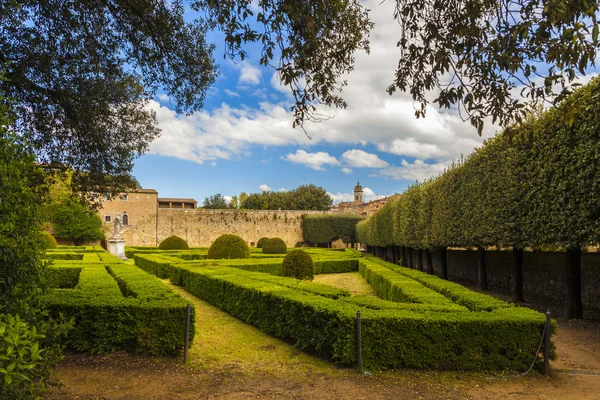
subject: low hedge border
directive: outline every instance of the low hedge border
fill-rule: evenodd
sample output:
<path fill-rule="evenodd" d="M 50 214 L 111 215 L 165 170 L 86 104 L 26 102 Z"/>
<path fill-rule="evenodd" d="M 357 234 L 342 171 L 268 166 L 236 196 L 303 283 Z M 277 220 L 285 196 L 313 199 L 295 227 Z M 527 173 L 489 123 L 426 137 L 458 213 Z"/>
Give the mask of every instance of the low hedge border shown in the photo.
<path fill-rule="evenodd" d="M 116 257 L 103 253 L 96 263 L 81 264 L 78 282 L 74 289 L 52 289 L 43 297 L 51 316 L 57 317 L 61 314 L 75 320 L 75 326 L 69 334 L 65 344 L 72 349 L 93 354 L 101 354 L 121 350 L 158 356 L 179 354 L 184 347 L 185 323 L 187 303 L 154 277 L 137 267 L 120 262 Z M 53 269 L 65 269 L 70 267 L 53 267 Z M 192 320 L 196 317 L 192 307 Z M 194 335 L 192 324 L 191 339 Z"/>
<path fill-rule="evenodd" d="M 489 312 L 451 312 L 447 310 L 376 309 L 357 304 L 345 296 L 334 299 L 274 283 L 264 279 L 255 279 L 259 274 L 216 265 L 203 267 L 193 263 L 174 264 L 144 259 L 150 256 L 136 256 L 136 263 L 164 274 L 191 293 L 247 323 L 253 324 L 263 331 L 339 364 L 352 365 L 356 362 L 355 321 L 357 311 L 361 311 L 363 360 L 365 367 L 382 369 L 407 367 L 464 370 L 524 370 L 528 368 L 539 344 L 546 316 L 534 311 L 521 307 L 499 308 Z M 432 305 L 416 304 L 420 307 L 432 307 Z"/>
<path fill-rule="evenodd" d="M 46 281 L 49 288 L 74 288 L 78 284 L 79 280 L 80 273 L 83 267 L 79 266 L 73 266 L 69 265 L 63 266 L 59 266 L 51 265 L 46 270 Z"/>
<path fill-rule="evenodd" d="M 418 303 L 431 304 L 445 306 L 452 308 L 461 308 L 448 298 L 434 291 L 415 280 L 395 272 L 377 263 L 367 260 L 359 260 L 359 272 L 373 288 L 374 290 L 382 299 L 395 302 Z"/>
<path fill-rule="evenodd" d="M 368 260 L 375 262 L 399 274 L 406 276 L 443 295 L 454 302 L 467 308 L 472 311 L 491 311 L 502 308 L 513 308 L 514 305 L 484 294 L 473 291 L 460 285 L 423 272 L 389 263 L 377 258 L 368 258 Z"/>

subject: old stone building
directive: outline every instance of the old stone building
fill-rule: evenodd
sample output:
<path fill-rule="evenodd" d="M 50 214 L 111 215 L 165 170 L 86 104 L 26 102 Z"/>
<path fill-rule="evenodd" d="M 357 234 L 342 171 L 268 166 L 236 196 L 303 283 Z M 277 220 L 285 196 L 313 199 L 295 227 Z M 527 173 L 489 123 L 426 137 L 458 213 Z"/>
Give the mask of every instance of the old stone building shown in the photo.
<path fill-rule="evenodd" d="M 127 193 L 123 193 L 114 198 L 103 198 L 98 212 L 104 224 L 104 232 L 107 239 L 112 235 L 114 217 L 119 213 L 123 224 L 120 236 L 124 239 L 127 246 L 156 246 L 163 240 L 173 234 L 186 240 L 191 247 L 208 247 L 219 236 L 226 233 L 235 234 L 243 238 L 251 247 L 262 237 L 281 237 L 290 248 L 303 239 L 301 218 L 303 214 L 326 213 L 330 211 L 292 211 L 270 210 L 243 210 L 227 209 L 223 210 L 197 209 L 197 200 L 182 198 L 159 198 L 156 189 L 141 189 Z"/>
<path fill-rule="evenodd" d="M 142 245 L 154 246 L 156 239 L 157 213 L 158 201 L 158 192 L 153 189 L 140 189 L 127 193 L 123 193 L 112 199 L 105 195 L 101 200 L 101 208 L 97 211 L 103 222 L 103 226 L 106 238 L 110 237 L 112 233 L 114 217 L 118 214 L 122 217 L 122 236 L 126 241 L 127 245 Z"/>

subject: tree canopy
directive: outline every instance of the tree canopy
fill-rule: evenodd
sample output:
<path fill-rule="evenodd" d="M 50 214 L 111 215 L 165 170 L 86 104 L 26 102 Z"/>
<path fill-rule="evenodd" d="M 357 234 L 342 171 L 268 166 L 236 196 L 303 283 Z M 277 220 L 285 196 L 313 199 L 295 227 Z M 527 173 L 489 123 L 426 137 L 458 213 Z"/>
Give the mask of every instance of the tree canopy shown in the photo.
<path fill-rule="evenodd" d="M 206 90 L 214 81 L 216 74 L 212 55 L 213 47 L 204 41 L 208 25 L 200 18 L 188 23 L 184 19 L 185 8 L 183 1 L 120 0 L 67 2 L 58 0 L 0 2 L 0 65 L 4 65 L 6 81 L 0 83 L 0 94 L 5 98 L 14 99 L 15 129 L 34 145 L 38 160 L 56 165 L 68 165 L 75 170 L 74 184 L 82 190 L 113 191 L 121 184 L 128 183 L 134 157 L 146 151 L 150 142 L 159 135 L 154 113 L 147 108 L 148 99 L 160 89 L 166 91 L 178 113 L 202 108 Z"/>
<path fill-rule="evenodd" d="M 224 209 L 228 207 L 227 203 L 223 195 L 219 193 L 218 194 L 212 195 L 204 199 L 202 208 L 209 209 Z"/>
<path fill-rule="evenodd" d="M 302 185 L 293 190 L 282 192 L 267 191 L 260 193 L 249 194 L 241 204 L 241 208 L 248 209 L 276 210 L 280 209 L 285 210 L 326 210 L 330 208 L 333 202 L 326 190 L 313 184 Z"/>
<path fill-rule="evenodd" d="M 390 95 L 397 90 L 410 92 L 417 106 L 415 115 L 424 118 L 429 95 L 440 108 L 457 107 L 464 119 L 469 119 L 481 134 L 484 119 L 489 116 L 503 126 L 521 120 L 527 113 L 526 102 L 558 102 L 570 92 L 570 85 L 578 74 L 594 64 L 598 48 L 598 19 L 600 7 L 597 1 L 486 0 L 443 1 L 435 0 L 395 0 L 394 18 L 400 27 L 397 45 L 402 51 L 394 79 L 387 90 Z M 268 65 L 279 56 L 277 67 L 283 83 L 292 87 L 295 98 L 295 125 L 318 116 L 313 105 L 319 103 L 340 107 L 347 105 L 339 93 L 344 85 L 343 75 L 353 69 L 355 51 L 369 49 L 369 34 L 372 27 L 365 4 L 357 1 L 301 2 L 293 1 L 263 0 L 253 3 L 243 0 L 198 0 L 194 7 L 209 10 L 210 21 L 225 30 L 228 55 L 244 57 L 243 43 L 258 42 L 262 45 L 261 64 Z M 254 18 L 262 30 L 252 28 L 248 21 Z M 253 13 L 252 8 L 257 6 L 260 11 Z"/>

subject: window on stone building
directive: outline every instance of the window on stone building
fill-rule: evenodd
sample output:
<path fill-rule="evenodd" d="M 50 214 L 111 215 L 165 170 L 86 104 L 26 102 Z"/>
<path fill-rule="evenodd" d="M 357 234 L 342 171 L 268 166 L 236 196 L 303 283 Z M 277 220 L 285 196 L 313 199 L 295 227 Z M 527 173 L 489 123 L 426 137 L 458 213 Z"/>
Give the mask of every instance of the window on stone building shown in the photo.
<path fill-rule="evenodd" d="M 104 218 L 104 222 L 107 223 L 111 223 L 111 215 L 105 215 Z"/>
<path fill-rule="evenodd" d="M 110 201 L 111 199 L 111 195 L 109 193 L 105 193 L 104 195 L 103 193 L 103 197 L 105 201 Z"/>
<path fill-rule="evenodd" d="M 136 195 L 136 200 L 139 200 L 140 198 L 139 194 L 137 197 Z"/>
<path fill-rule="evenodd" d="M 120 196 L 120 200 L 123 201 L 127 201 L 128 199 L 128 195 L 126 194 L 121 194 Z"/>
<path fill-rule="evenodd" d="M 127 225 L 129 225 L 128 215 L 125 212 L 122 217 L 122 222 L 124 226 Z"/>
<path fill-rule="evenodd" d="M 149 196 L 146 196 L 146 200 L 149 200 Z"/>

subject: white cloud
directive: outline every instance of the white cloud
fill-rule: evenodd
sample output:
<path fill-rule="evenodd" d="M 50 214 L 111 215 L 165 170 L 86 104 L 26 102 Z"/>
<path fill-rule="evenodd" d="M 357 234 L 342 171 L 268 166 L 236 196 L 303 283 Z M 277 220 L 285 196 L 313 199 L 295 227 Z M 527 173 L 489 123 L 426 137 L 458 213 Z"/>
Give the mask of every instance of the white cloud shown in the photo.
<path fill-rule="evenodd" d="M 349 150 L 343 153 L 342 157 L 346 162 L 349 166 L 363 168 L 379 168 L 387 166 L 389 164 L 385 161 L 380 159 L 376 154 L 368 153 L 362 150 L 356 149 L 352 149 L 354 150 Z"/>
<path fill-rule="evenodd" d="M 238 80 L 238 84 L 256 85 L 260 84 L 262 74 L 262 70 L 258 67 L 253 65 L 246 61 L 244 61 L 238 64 L 240 71 L 240 75 Z"/>
<path fill-rule="evenodd" d="M 345 174 L 351 174 L 353 172 L 350 168 L 344 167 L 340 170 Z"/>
<path fill-rule="evenodd" d="M 223 196 L 224 199 L 227 204 L 229 204 L 232 200 L 232 196 Z"/>
<path fill-rule="evenodd" d="M 396 139 L 391 141 L 391 144 L 380 144 L 377 146 L 380 151 L 385 151 L 393 154 L 427 158 L 439 157 L 447 155 L 447 151 L 433 144 L 419 143 L 413 137 L 405 139 Z"/>
<path fill-rule="evenodd" d="M 260 163 L 265 165 L 270 163 L 271 161 L 271 159 L 261 159 Z"/>
<path fill-rule="evenodd" d="M 272 188 L 270 187 L 266 184 L 262 184 L 259 186 L 259 190 L 260 190 L 264 192 L 268 191 L 272 191 Z"/>
<path fill-rule="evenodd" d="M 292 128 L 293 116 L 288 107 L 292 106 L 288 96 L 284 102 L 278 103 L 272 98 L 277 92 L 288 93 L 289 88 L 281 86 L 276 73 L 270 76 L 270 84 L 254 87 L 261 82 L 262 73 L 272 73 L 246 61 L 235 65 L 240 74 L 238 84 L 245 85 L 247 91 L 265 99 L 254 107 L 233 107 L 224 103 L 208 111 L 204 109 L 189 116 L 178 115 L 156 101 L 150 101 L 150 108 L 156 112 L 163 136 L 150 145 L 152 153 L 175 157 L 199 163 L 246 157 L 255 146 L 267 147 L 294 146 L 305 148 L 305 160 L 300 160 L 297 152 L 282 158 L 321 171 L 328 165 L 342 165 L 336 158 L 326 153 L 311 149 L 325 143 L 353 149 L 356 157 L 356 146 L 371 145 L 379 151 L 402 156 L 411 156 L 435 164 L 444 163 L 470 153 L 486 139 L 494 134 L 495 127 L 488 123 L 481 138 L 469 123 L 462 122 L 455 110 L 439 110 L 435 107 L 427 107 L 427 118 L 415 119 L 414 105 L 410 94 L 398 92 L 389 97 L 385 89 L 392 82 L 400 55 L 395 43 L 400 36 L 399 28 L 391 16 L 394 2 L 365 1 L 365 7 L 371 9 L 370 18 L 376 24 L 371 35 L 371 54 L 357 53 L 354 71 L 344 78 L 348 83 L 342 95 L 349 105 L 347 109 L 331 109 L 319 105 L 318 112 L 336 117 L 320 123 L 307 123 L 305 127 L 313 140 L 308 139 L 302 130 Z M 363 152 L 371 157 L 368 161 L 355 157 L 350 162 L 377 165 L 384 169 L 377 175 L 387 177 L 418 175 L 426 168 L 417 171 L 415 167 L 380 165 L 386 162 L 374 154 Z M 344 164 L 344 174 L 354 165 L 342 157 Z"/>
<path fill-rule="evenodd" d="M 225 94 L 230 97 L 239 97 L 239 95 L 238 93 L 228 89 L 224 89 Z"/>
<path fill-rule="evenodd" d="M 351 193 L 339 193 L 334 194 L 330 192 L 326 192 L 332 199 L 334 203 L 345 202 L 352 201 L 353 199 L 353 194 Z"/>
<path fill-rule="evenodd" d="M 161 101 L 166 102 L 170 101 L 170 97 L 166 94 L 158 94 L 156 97 Z"/>
<path fill-rule="evenodd" d="M 287 192 L 288 190 L 284 188 L 280 188 L 279 191 L 282 192 Z"/>
<path fill-rule="evenodd" d="M 393 166 L 379 170 L 376 176 L 401 180 L 417 180 L 422 181 L 430 177 L 439 175 L 446 169 L 448 168 L 451 162 L 450 161 L 446 161 L 430 164 L 426 163 L 419 159 L 417 159 L 412 163 L 402 159 L 401 166 Z"/>
<path fill-rule="evenodd" d="M 321 171 L 325 171 L 324 165 L 339 165 L 340 163 L 336 158 L 332 156 L 325 152 L 307 153 L 306 151 L 298 149 L 294 154 L 290 153 L 285 156 L 280 157 L 283 159 L 297 164 L 302 164 L 312 169 Z"/>
<path fill-rule="evenodd" d="M 386 197 L 385 195 L 378 195 L 371 189 L 367 187 L 366 187 L 364 188 L 363 189 L 363 200 L 369 202 L 367 201 L 371 201 Z"/>

